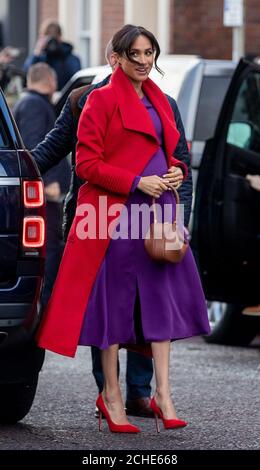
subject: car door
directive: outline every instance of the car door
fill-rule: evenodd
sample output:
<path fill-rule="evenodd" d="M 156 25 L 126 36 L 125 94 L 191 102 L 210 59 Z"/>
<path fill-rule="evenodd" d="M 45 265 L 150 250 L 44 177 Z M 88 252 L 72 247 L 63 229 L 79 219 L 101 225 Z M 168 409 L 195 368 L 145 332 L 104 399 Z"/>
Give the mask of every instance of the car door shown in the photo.
<path fill-rule="evenodd" d="M 236 302 L 254 305 L 260 302 L 260 193 L 251 187 L 246 177 L 247 174 L 260 174 L 260 67 L 254 63 L 241 60 L 234 74 L 221 110 L 214 137 L 207 141 L 203 156 L 197 184 L 194 222 L 191 245 L 199 268 L 203 285 L 207 299 L 229 302 Z"/>

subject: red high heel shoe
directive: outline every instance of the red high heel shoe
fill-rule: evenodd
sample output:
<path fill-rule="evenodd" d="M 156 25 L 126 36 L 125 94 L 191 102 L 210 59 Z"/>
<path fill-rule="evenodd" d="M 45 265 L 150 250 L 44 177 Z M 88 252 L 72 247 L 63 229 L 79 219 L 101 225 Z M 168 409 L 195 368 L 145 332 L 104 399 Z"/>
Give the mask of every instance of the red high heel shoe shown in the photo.
<path fill-rule="evenodd" d="M 102 394 L 100 394 L 97 399 L 96 404 L 97 407 L 99 411 L 99 431 L 101 431 L 102 421 L 102 415 L 104 416 L 107 422 L 109 428 L 111 432 L 122 433 L 139 433 L 140 429 L 136 426 L 131 424 L 117 424 L 112 421 L 108 411 L 105 405 Z"/>
<path fill-rule="evenodd" d="M 188 424 L 186 421 L 178 419 L 165 419 L 161 410 L 156 403 L 155 399 L 153 396 L 150 403 L 150 407 L 154 413 L 155 417 L 156 423 L 157 432 L 159 433 L 160 432 L 159 423 L 159 419 L 157 418 L 161 418 L 165 429 L 171 429 L 184 427 Z"/>

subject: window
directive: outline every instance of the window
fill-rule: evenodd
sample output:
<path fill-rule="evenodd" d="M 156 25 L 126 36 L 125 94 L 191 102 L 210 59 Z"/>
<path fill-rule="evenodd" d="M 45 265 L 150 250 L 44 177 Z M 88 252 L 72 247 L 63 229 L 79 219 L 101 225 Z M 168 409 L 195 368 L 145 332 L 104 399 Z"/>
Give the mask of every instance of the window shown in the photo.
<path fill-rule="evenodd" d="M 81 53 L 81 59 L 83 67 L 87 67 L 97 65 L 99 64 L 100 26 L 100 0 L 78 0 L 78 8 L 79 42 L 79 46 Z"/>
<path fill-rule="evenodd" d="M 232 115 L 231 122 L 228 129 L 227 142 L 236 146 L 254 151 L 260 153 L 260 115 L 259 111 L 260 107 L 260 74 L 256 72 L 253 72 L 243 81 L 240 87 Z"/>
<path fill-rule="evenodd" d="M 0 150 L 4 150 L 10 148 L 10 142 L 3 123 L 3 119 L 0 113 Z"/>
<path fill-rule="evenodd" d="M 91 37 L 90 24 L 91 0 L 81 0 L 80 2 L 81 6 L 79 10 L 80 12 L 80 19 L 79 17 L 80 25 L 80 47 L 82 59 L 83 66 L 90 66 L 90 47 Z"/>
<path fill-rule="evenodd" d="M 199 99 L 198 108 L 195 126 L 194 139 L 196 141 L 204 141 L 210 138 L 214 135 L 217 119 L 228 87 L 231 79 L 231 76 L 204 76 Z"/>

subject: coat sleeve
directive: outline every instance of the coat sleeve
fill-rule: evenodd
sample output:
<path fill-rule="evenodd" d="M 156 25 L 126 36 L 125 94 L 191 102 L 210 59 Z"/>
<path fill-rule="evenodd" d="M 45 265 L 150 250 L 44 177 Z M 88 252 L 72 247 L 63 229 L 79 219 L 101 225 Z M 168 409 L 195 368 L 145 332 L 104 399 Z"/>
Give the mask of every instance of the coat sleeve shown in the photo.
<path fill-rule="evenodd" d="M 91 183 L 99 186 L 111 192 L 126 195 L 130 193 L 134 180 L 137 175 L 123 168 L 106 163 L 104 157 L 104 143 L 107 127 L 110 121 L 111 117 L 106 105 L 98 90 L 94 90 L 89 96 L 81 115 L 78 128 L 78 138 L 76 156 L 76 172 L 78 177 Z"/>
<path fill-rule="evenodd" d="M 169 102 L 173 110 L 177 129 L 180 133 L 180 138 L 178 143 L 174 152 L 175 157 L 186 165 L 187 171 L 187 176 L 183 183 L 178 190 L 180 198 L 180 202 L 184 205 L 184 223 L 186 227 L 189 225 L 192 203 L 192 199 L 193 185 L 192 178 L 191 159 L 187 144 L 184 127 L 178 107 L 176 102 L 172 97 L 167 96 Z"/>
<path fill-rule="evenodd" d="M 171 158 L 171 162 L 173 166 L 178 167 L 180 167 L 183 173 L 184 179 L 185 180 L 187 178 L 188 174 L 188 169 L 186 164 L 178 159 L 172 156 Z"/>

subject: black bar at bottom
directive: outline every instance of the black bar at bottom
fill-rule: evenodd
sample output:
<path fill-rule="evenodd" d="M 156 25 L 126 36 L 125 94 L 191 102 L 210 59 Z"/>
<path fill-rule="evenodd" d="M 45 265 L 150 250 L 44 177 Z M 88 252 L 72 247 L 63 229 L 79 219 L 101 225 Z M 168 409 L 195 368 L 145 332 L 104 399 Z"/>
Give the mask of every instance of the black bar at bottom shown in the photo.
<path fill-rule="evenodd" d="M 81 450 L 75 451 L 65 450 L 58 451 L 30 450 L 26 451 L 14 450 L 2 450 L 0 453 L 0 464 L 2 469 L 11 468 L 20 468 L 24 464 L 33 464 L 35 468 L 46 468 L 54 465 L 60 468 L 69 468 L 74 469 L 90 467 L 112 468 L 114 469 L 123 468 L 127 465 L 131 466 L 138 465 L 151 465 L 167 467 L 171 468 L 176 467 L 185 467 L 189 464 L 191 469 L 204 465 L 212 466 L 223 465 L 230 465 L 233 469 L 236 465 L 239 467 L 243 466 L 251 469 L 255 467 L 258 468 L 260 460 L 260 450 L 219 450 L 179 450 L 159 451 L 131 450 L 117 451 Z"/>

